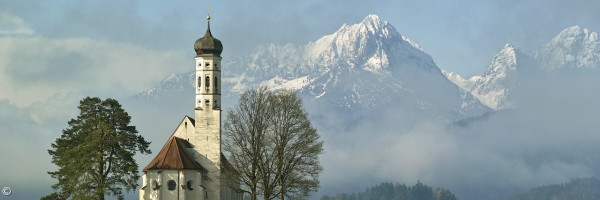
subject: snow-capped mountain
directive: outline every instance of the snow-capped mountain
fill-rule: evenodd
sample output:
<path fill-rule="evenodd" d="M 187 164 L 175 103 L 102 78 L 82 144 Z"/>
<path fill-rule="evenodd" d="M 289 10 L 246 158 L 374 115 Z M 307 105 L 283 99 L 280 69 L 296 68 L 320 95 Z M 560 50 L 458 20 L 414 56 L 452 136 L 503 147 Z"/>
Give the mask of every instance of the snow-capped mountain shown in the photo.
<path fill-rule="evenodd" d="M 549 72 L 553 73 L 567 70 L 578 69 L 600 69 L 600 42 L 598 39 L 598 33 L 577 26 L 573 26 L 563 30 L 548 43 L 544 45 L 539 49 L 528 55 L 507 44 L 493 59 L 487 71 L 482 75 L 476 78 L 477 80 L 470 90 L 470 93 L 489 107 L 495 110 L 500 110 L 514 107 L 515 102 L 511 96 L 515 89 L 519 88 L 521 83 L 525 80 L 529 80 L 543 76 Z M 445 72 L 446 77 L 457 85 L 464 89 L 469 87 L 469 80 L 465 80 L 457 74 L 452 72 Z"/>
<path fill-rule="evenodd" d="M 223 58 L 223 87 L 225 88 L 223 102 L 227 106 L 232 99 L 237 100 L 237 95 L 247 88 L 265 85 L 273 89 L 294 89 L 305 99 L 306 103 L 315 105 L 323 112 L 323 108 L 346 115 L 354 115 L 358 118 L 381 110 L 394 110 L 409 115 L 416 113 L 424 116 L 452 121 L 487 112 L 489 109 L 468 93 L 462 91 L 444 76 L 431 57 L 420 48 L 418 44 L 403 36 L 390 24 L 375 15 L 369 15 L 359 23 L 351 25 L 342 25 L 336 32 L 304 45 L 287 44 L 283 45 L 266 44 L 257 47 L 251 54 L 239 58 Z M 189 92 L 193 96 L 193 72 L 170 77 L 154 88 L 143 94 L 148 97 L 159 95 L 161 90 L 177 90 L 184 88 L 181 92 Z M 184 85 L 184 87 L 174 87 L 170 85 Z"/>
<path fill-rule="evenodd" d="M 193 88 L 195 73 L 181 73 L 179 74 L 171 74 L 158 84 L 154 87 L 148 90 L 137 95 L 137 96 L 142 97 L 148 97 L 155 96 L 157 91 L 183 91 L 189 88 Z"/>
<path fill-rule="evenodd" d="M 550 71 L 555 71 L 563 69 L 576 68 L 596 68 L 600 67 L 600 42 L 598 37 L 598 33 L 589 30 L 578 26 L 573 26 L 563 30 L 548 43 L 546 44 L 538 50 L 532 53 L 532 56 L 539 62 L 541 67 Z"/>
<path fill-rule="evenodd" d="M 494 57 L 489 67 L 474 85 L 470 92 L 482 102 L 489 107 L 495 110 L 499 110 L 513 107 L 515 103 L 510 100 L 510 91 L 518 86 L 519 82 L 519 76 L 523 75 L 522 70 L 535 67 L 535 62 L 530 57 L 511 45 L 506 44 L 502 50 Z"/>
<path fill-rule="evenodd" d="M 442 73 L 452 82 L 455 84 L 464 91 L 467 92 L 471 91 L 471 90 L 476 82 L 480 79 L 481 79 L 481 76 L 472 76 L 471 78 L 467 79 L 464 78 L 459 74 L 455 72 L 450 72 L 446 70 L 442 69 Z"/>

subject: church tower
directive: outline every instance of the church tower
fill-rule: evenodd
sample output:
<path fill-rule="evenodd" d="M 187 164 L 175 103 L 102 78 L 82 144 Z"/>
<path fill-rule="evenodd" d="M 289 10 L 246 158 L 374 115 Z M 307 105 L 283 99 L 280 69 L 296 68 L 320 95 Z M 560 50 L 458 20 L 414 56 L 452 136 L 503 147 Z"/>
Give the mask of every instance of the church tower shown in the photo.
<path fill-rule="evenodd" d="M 195 57 L 195 119 L 185 116 L 166 143 L 157 155 L 143 170 L 143 185 L 140 189 L 140 200 L 240 200 L 244 197 L 238 183 L 228 182 L 221 176 L 222 170 L 233 170 L 231 166 L 221 152 L 221 53 L 223 49 L 221 41 L 213 37 L 210 28 L 210 16 L 207 16 L 208 24 L 205 35 L 194 43 Z"/>
<path fill-rule="evenodd" d="M 197 153 L 195 160 L 208 170 L 207 178 L 211 181 L 206 185 L 208 199 L 220 199 L 221 187 L 221 94 L 221 53 L 223 49 L 221 41 L 213 37 L 210 28 L 210 14 L 207 18 L 208 24 L 206 32 L 204 36 L 196 41 L 194 45 L 194 49 L 196 53 L 195 62 L 196 75 L 195 94 L 195 132 L 194 136 L 190 141 Z"/>

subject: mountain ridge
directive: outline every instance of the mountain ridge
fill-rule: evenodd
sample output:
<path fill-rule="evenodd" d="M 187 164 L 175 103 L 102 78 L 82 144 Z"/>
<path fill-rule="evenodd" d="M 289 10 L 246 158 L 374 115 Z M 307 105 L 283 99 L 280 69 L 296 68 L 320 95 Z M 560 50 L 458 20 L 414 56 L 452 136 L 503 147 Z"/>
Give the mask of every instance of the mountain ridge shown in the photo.
<path fill-rule="evenodd" d="M 598 33 L 589 30 L 578 26 L 572 26 L 563 30 L 550 41 L 538 49 L 528 54 L 522 52 L 517 48 L 508 44 L 493 58 L 489 67 L 483 74 L 479 76 L 471 88 L 468 81 L 455 72 L 445 72 L 446 77 L 458 86 L 469 92 L 489 107 L 495 110 L 510 109 L 514 108 L 515 104 L 514 100 L 510 97 L 512 92 L 519 87 L 522 79 L 528 79 L 527 75 L 538 77 L 553 73 L 559 73 L 562 71 L 581 69 L 596 69 L 600 68 L 600 42 L 598 39 Z"/>
<path fill-rule="evenodd" d="M 489 109 L 469 94 L 463 92 L 446 78 L 430 56 L 415 42 L 403 36 L 389 23 L 380 19 L 378 15 L 369 15 L 357 24 L 344 24 L 335 32 L 305 45 L 287 44 L 281 45 L 267 44 L 259 45 L 247 56 L 223 59 L 223 96 L 234 98 L 245 89 L 259 85 L 266 85 L 273 89 L 293 89 L 311 103 L 326 105 L 334 112 L 349 113 L 363 115 L 370 111 L 392 106 L 404 112 L 421 112 L 430 117 L 449 121 L 453 121 L 487 112 Z M 171 75 L 179 78 L 166 79 L 157 86 L 140 96 L 149 97 L 160 93 L 161 87 L 168 91 L 169 88 L 193 90 L 193 73 L 189 80 L 183 80 L 189 73 L 182 75 Z M 225 97 L 223 101 L 227 107 L 227 101 Z M 184 85 L 176 88 L 177 84 Z"/>

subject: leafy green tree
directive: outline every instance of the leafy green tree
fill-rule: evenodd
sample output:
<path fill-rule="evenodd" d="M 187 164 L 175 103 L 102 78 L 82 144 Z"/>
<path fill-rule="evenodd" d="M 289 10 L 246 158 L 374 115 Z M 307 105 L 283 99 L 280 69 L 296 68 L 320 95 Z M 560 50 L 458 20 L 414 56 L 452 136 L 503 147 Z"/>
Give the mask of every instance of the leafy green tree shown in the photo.
<path fill-rule="evenodd" d="M 58 166 L 58 171 L 47 172 L 59 182 L 53 185 L 54 193 L 41 198 L 44 199 L 64 199 L 69 198 L 74 200 L 83 199 L 93 199 L 102 200 L 108 195 L 123 199 L 123 188 L 128 192 L 138 187 L 137 181 L 139 181 L 138 166 L 133 157 L 138 151 L 144 154 L 150 154 L 149 146 L 150 142 L 146 141 L 137 131 L 135 127 L 130 125 L 131 118 L 120 105 L 117 100 L 109 98 L 103 101 L 99 98 L 87 97 L 80 101 L 79 109 L 81 114 L 75 119 L 71 119 L 68 123 L 69 127 L 63 130 L 61 137 L 51 144 L 52 149 L 48 150 L 54 164 Z"/>

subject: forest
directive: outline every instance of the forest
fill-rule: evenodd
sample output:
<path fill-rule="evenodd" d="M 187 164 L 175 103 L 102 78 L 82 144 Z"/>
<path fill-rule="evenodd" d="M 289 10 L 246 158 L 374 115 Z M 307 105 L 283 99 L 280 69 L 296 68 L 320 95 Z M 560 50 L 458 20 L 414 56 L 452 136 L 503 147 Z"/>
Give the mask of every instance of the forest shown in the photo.
<path fill-rule="evenodd" d="M 395 183 L 382 183 L 373 187 L 369 188 L 364 191 L 357 194 L 353 193 L 352 194 L 342 193 L 332 196 L 325 195 L 319 200 L 457 200 L 454 194 L 447 190 L 440 188 L 434 189 L 418 181 L 414 186 L 407 186 L 403 184 Z"/>
<path fill-rule="evenodd" d="M 595 200 L 600 199 L 600 179 L 593 177 L 591 178 L 575 179 L 568 183 L 544 186 L 532 189 L 529 191 L 521 194 L 515 195 L 504 200 L 537 200 L 541 199 L 558 200 Z"/>

